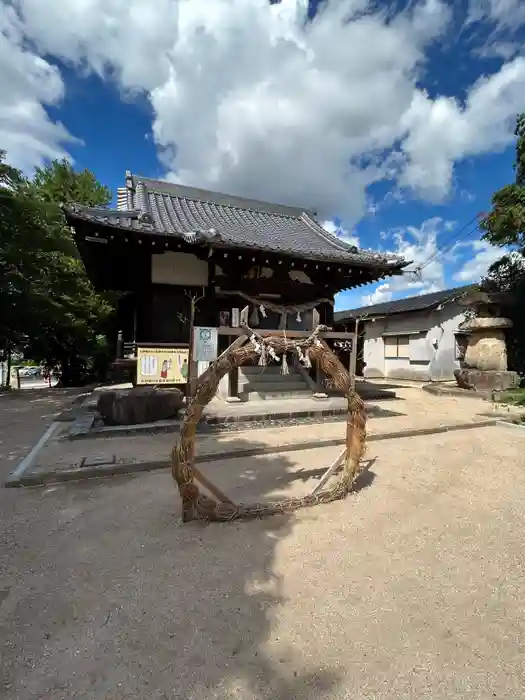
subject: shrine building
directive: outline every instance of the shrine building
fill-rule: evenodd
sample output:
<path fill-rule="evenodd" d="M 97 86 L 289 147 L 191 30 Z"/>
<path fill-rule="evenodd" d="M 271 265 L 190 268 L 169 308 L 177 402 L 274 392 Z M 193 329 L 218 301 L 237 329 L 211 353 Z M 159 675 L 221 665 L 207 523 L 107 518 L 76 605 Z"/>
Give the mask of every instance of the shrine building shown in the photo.
<path fill-rule="evenodd" d="M 127 174 L 125 186 L 118 189 L 117 208 L 72 206 L 66 209 L 67 222 L 73 229 L 77 245 L 88 274 L 97 291 L 111 290 L 119 293 L 116 318 L 121 340 L 118 359 L 133 364 L 139 348 L 189 348 L 191 326 L 217 328 L 219 354 L 242 333 L 241 322 L 247 318 L 249 326 L 263 334 L 273 331 L 296 337 L 307 335 L 317 323 L 334 326 L 334 298 L 337 293 L 401 274 L 408 263 L 403 258 L 359 249 L 323 229 L 312 210 L 242 198 Z M 224 390 L 226 398 L 244 398 L 238 377 L 231 377 Z M 326 342 L 336 340 L 341 333 L 325 333 Z M 313 390 L 314 386 L 305 384 L 305 391 Z"/>

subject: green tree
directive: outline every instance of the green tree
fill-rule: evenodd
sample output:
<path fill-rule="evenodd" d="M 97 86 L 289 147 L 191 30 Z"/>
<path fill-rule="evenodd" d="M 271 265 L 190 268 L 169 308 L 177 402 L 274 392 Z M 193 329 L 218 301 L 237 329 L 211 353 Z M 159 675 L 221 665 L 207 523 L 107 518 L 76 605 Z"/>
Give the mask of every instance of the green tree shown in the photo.
<path fill-rule="evenodd" d="M 110 201 L 110 193 L 88 170 L 77 174 L 67 161 L 56 162 L 38 170 L 30 181 L 5 163 L 5 154 L 0 154 L 0 346 L 6 353 L 25 348 L 33 358 L 51 368 L 60 368 L 62 384 L 67 385 L 77 384 L 88 378 L 93 368 L 93 357 L 99 355 L 105 327 L 112 310 L 109 300 L 96 293 L 89 281 L 61 209 L 62 204 L 73 202 L 89 205 L 102 205 Z"/>
<path fill-rule="evenodd" d="M 57 206 L 75 203 L 87 206 L 103 206 L 109 204 L 111 200 L 111 192 L 107 187 L 98 182 L 94 174 L 86 169 L 80 172 L 75 172 L 71 165 L 66 159 L 59 161 L 54 161 L 50 164 L 42 168 L 37 168 L 33 178 L 29 185 L 35 196 L 44 201 Z"/>
<path fill-rule="evenodd" d="M 513 329 L 506 335 L 509 355 L 509 366 L 522 374 L 525 374 L 525 323 L 523 319 L 522 308 L 525 297 L 525 120 L 525 114 L 520 114 L 517 119 L 515 132 L 516 138 L 515 182 L 504 187 L 493 195 L 491 212 L 482 220 L 480 226 L 484 233 L 483 238 L 496 246 L 514 248 L 511 252 L 507 252 L 489 268 L 487 276 L 481 281 L 481 289 L 490 292 L 507 292 L 507 300 L 501 311 L 513 321 Z"/>
<path fill-rule="evenodd" d="M 61 248 L 63 241 L 57 239 L 55 230 L 49 226 L 49 212 L 36 200 L 23 194 L 27 184 L 20 172 L 5 163 L 5 154 L 0 151 L 0 347 L 4 353 L 16 349 L 26 336 L 27 330 L 37 323 L 40 311 L 47 303 L 42 287 L 45 273 L 45 264 L 48 257 Z"/>
<path fill-rule="evenodd" d="M 510 245 L 525 249 L 525 114 L 520 114 L 517 119 L 515 133 L 517 138 L 516 143 L 515 182 L 504 187 L 495 193 L 492 198 L 492 208 L 490 212 L 482 221 L 480 226 L 484 233 L 483 238 L 494 245 L 503 246 Z"/>

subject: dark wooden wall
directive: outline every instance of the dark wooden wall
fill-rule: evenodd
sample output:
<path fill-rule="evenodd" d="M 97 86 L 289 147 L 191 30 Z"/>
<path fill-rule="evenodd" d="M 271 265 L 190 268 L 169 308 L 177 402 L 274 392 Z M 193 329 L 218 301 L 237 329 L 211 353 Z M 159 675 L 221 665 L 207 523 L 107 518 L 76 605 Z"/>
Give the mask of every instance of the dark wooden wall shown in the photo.
<path fill-rule="evenodd" d="M 85 223 L 76 230 L 77 244 L 89 276 L 98 290 L 114 290 L 120 297 L 117 304 L 116 327 L 123 331 L 125 342 L 131 342 L 136 324 L 136 340 L 140 342 L 189 342 L 190 301 L 184 292 L 189 291 L 204 296 L 197 305 L 195 320 L 196 325 L 219 325 L 219 311 L 245 307 L 248 302 L 241 298 L 217 294 L 216 289 L 242 292 L 254 298 L 260 298 L 265 294 L 279 295 L 273 301 L 278 304 L 300 304 L 322 298 L 333 299 L 337 291 L 380 278 L 378 271 L 341 264 L 329 264 L 249 250 L 210 249 L 206 246 L 196 246 L 162 236 L 144 235 L 140 232 L 106 228 Z M 151 281 L 151 257 L 163 250 L 190 253 L 208 262 L 208 287 L 193 290 L 171 285 L 154 285 Z M 311 325 L 311 312 L 303 312 L 301 323 L 290 315 L 287 322 L 290 330 L 309 329 Z M 321 323 L 333 327 L 333 304 L 323 303 L 318 308 Z M 278 328 L 280 319 L 278 315 L 268 310 L 267 318 L 260 317 L 259 328 Z M 312 280 L 310 284 L 291 280 L 291 271 L 302 271 Z M 86 242 L 84 236 L 105 238 L 105 243 Z M 265 266 L 273 271 L 272 277 L 266 278 L 260 273 Z"/>

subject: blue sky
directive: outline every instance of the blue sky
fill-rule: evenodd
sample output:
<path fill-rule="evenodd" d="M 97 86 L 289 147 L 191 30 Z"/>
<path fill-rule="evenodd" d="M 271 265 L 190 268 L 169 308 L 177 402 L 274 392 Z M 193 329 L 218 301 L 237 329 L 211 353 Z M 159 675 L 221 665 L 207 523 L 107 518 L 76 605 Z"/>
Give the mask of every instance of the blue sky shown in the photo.
<path fill-rule="evenodd" d="M 341 294 L 336 302 L 340 309 L 475 282 L 501 253 L 481 241 L 475 226 L 467 227 L 458 242 L 458 230 L 489 206 L 492 192 L 513 179 L 513 125 L 517 113 L 525 109 L 525 60 L 521 54 L 525 36 L 525 11 L 520 0 L 416 1 L 383 4 L 364 0 L 329 0 L 321 5 L 300 0 L 284 0 L 271 5 L 263 0 L 157 0 L 155 9 L 139 0 L 86 0 L 72 6 L 64 0 L 52 0 L 44 6 L 39 0 L 0 1 L 0 142 L 13 163 L 27 172 L 52 157 L 70 156 L 78 168 L 89 168 L 114 191 L 123 184 L 125 170 L 248 196 L 316 208 L 327 229 L 366 248 L 401 253 L 423 268 L 420 277 L 413 275 Z"/>

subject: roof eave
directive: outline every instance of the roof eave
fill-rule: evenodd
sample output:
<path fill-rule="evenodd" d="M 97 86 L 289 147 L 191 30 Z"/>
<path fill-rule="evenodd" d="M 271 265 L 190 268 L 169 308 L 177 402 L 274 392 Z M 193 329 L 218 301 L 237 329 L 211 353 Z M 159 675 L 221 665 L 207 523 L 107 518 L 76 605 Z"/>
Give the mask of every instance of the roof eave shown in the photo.
<path fill-rule="evenodd" d="M 174 238 L 178 240 L 185 240 L 185 235 L 181 232 L 167 233 L 154 228 L 152 224 L 146 224 L 140 221 L 141 215 L 140 210 L 105 210 L 101 208 L 96 208 L 96 215 L 101 216 L 109 214 L 100 221 L 78 207 L 70 205 L 63 208 L 67 223 L 73 227 L 80 222 L 93 226 L 107 227 L 115 230 L 119 230 L 126 234 L 156 236 L 163 238 Z M 291 251 L 276 251 L 270 248 L 260 247 L 256 251 L 282 257 L 297 258 L 315 263 L 337 265 L 348 267 L 359 267 L 383 272 L 380 277 L 403 274 L 402 270 L 411 263 L 401 259 L 388 261 L 383 260 L 373 261 L 364 261 L 354 260 L 337 257 L 324 257 L 312 255 L 305 255 Z M 242 246 L 218 240 L 211 240 L 207 242 L 199 241 L 200 244 L 209 245 L 210 248 L 240 250 Z M 138 228 L 122 226 L 121 220 L 126 218 L 139 221 Z"/>
<path fill-rule="evenodd" d="M 280 257 L 299 258 L 303 260 L 315 263 L 360 267 L 365 267 L 371 269 L 380 269 L 389 272 L 389 276 L 396 274 L 402 274 L 402 269 L 411 263 L 402 260 L 389 262 L 379 261 L 376 263 L 372 261 L 359 261 L 337 257 L 324 257 L 312 255 L 305 255 L 299 252 L 287 251 L 275 251 L 274 249 L 263 247 L 256 248 L 249 246 L 249 250 L 257 250 L 258 252 L 276 255 Z M 245 249 L 245 247 L 235 244 L 223 242 L 217 242 L 210 246 L 217 249 Z"/>
<path fill-rule="evenodd" d="M 361 322 L 368 321 L 382 317 L 391 316 L 395 316 L 403 314 L 410 314 L 435 309 L 444 304 L 452 303 L 465 295 L 472 285 L 466 285 L 466 291 L 448 296 L 445 297 L 433 302 L 415 308 L 392 310 L 394 311 L 379 311 L 375 313 L 369 314 L 366 318 L 362 318 L 362 313 L 357 313 L 357 311 L 364 312 L 367 307 L 363 307 L 351 313 L 347 316 L 338 318 L 338 322 L 343 322 L 347 320 L 361 319 Z M 407 299 L 414 298 L 412 297 L 408 297 Z M 345 313 L 344 311 L 338 313 Z"/>
<path fill-rule="evenodd" d="M 370 314 L 365 317 L 360 314 L 355 313 L 345 317 L 341 317 L 338 321 L 354 320 L 358 319 L 362 322 L 369 321 L 379 318 L 415 313 L 435 308 L 442 302 L 419 307 L 415 309 L 410 309 L 378 312 Z M 366 310 L 366 307 L 362 308 Z"/>

